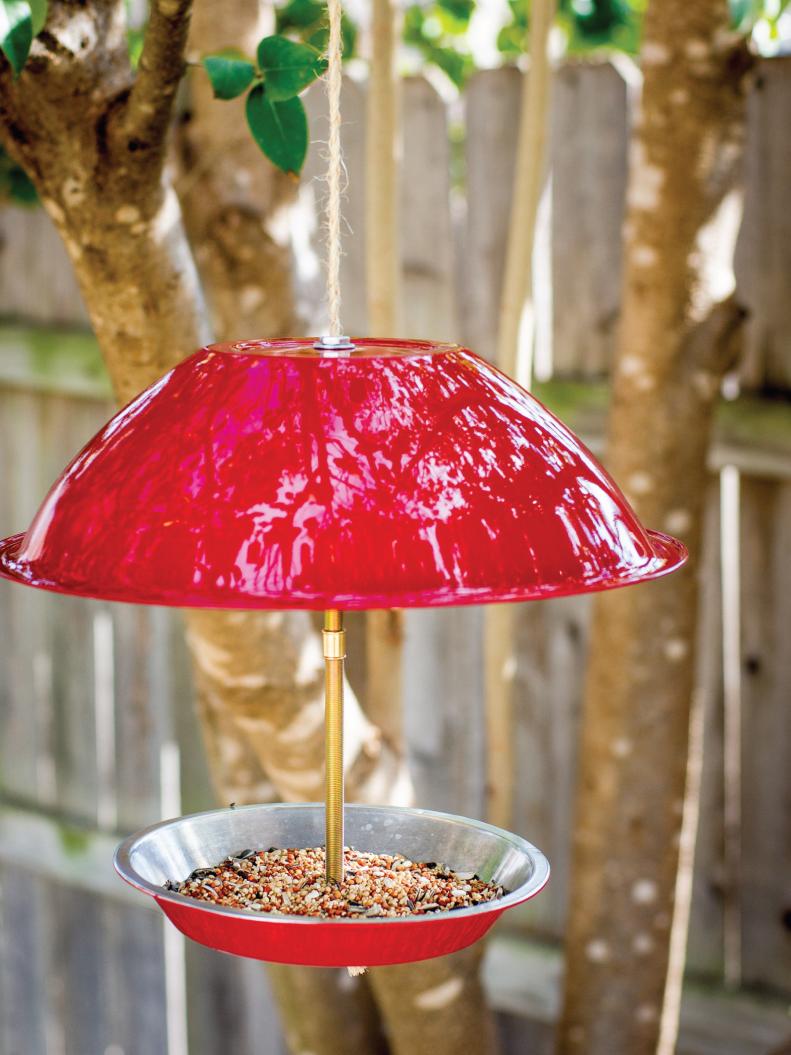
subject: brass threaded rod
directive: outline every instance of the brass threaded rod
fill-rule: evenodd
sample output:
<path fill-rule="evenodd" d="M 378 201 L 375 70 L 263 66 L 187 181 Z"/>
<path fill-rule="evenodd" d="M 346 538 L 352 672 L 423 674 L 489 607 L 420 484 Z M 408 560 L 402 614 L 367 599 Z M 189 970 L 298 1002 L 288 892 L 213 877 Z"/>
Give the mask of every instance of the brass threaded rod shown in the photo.
<path fill-rule="evenodd" d="M 325 613 L 323 648 L 325 660 L 325 791 L 326 857 L 326 881 L 339 884 L 343 882 L 343 856 L 344 834 L 343 812 L 344 802 L 343 769 L 343 689 L 345 646 L 342 612 L 328 609 Z"/>

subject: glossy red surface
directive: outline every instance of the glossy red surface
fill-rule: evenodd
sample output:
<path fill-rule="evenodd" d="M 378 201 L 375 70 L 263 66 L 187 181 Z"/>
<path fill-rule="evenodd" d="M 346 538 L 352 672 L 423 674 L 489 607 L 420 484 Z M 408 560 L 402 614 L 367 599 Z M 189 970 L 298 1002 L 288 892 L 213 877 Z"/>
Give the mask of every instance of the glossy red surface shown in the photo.
<path fill-rule="evenodd" d="M 272 962 L 326 967 L 365 966 L 369 967 L 417 961 L 446 955 L 473 944 L 487 932 L 503 912 L 500 908 L 462 919 L 449 914 L 428 921 L 424 919 L 370 922 L 311 921 L 309 926 L 300 926 L 292 921 L 250 914 L 250 919 L 223 916 L 194 906 L 156 898 L 157 902 L 173 924 L 189 938 L 211 948 L 235 955 Z"/>
<path fill-rule="evenodd" d="M 687 552 L 675 539 L 643 529 L 621 492 L 581 442 L 534 398 L 478 356 L 458 346 L 364 340 L 348 356 L 318 356 L 309 341 L 252 341 L 208 347 L 189 357 L 115 416 L 70 464 L 52 488 L 27 533 L 5 540 L 0 548 L 0 575 L 39 587 L 127 602 L 203 607 L 358 608 L 442 605 L 529 599 L 617 587 L 663 575 L 683 564 Z"/>

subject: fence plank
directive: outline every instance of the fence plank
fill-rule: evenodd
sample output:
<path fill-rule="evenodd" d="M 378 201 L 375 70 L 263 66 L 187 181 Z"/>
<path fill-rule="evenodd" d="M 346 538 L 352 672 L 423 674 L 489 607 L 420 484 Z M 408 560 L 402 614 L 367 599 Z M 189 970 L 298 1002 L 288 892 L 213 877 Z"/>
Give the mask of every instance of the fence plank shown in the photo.
<path fill-rule="evenodd" d="M 461 299 L 463 340 L 479 354 L 493 361 L 496 355 L 496 340 L 510 216 L 521 84 L 521 74 L 514 68 L 480 71 L 471 78 L 465 94 L 467 137 L 465 151 L 467 186 L 467 221 L 465 235 L 463 285 Z"/>
<path fill-rule="evenodd" d="M 620 234 L 625 186 L 628 103 L 626 85 L 613 64 L 568 62 L 556 72 L 552 110 L 552 242 L 553 360 L 559 374 L 592 376 L 601 373 L 609 362 L 619 302 L 621 243 Z M 763 60 L 749 104 L 746 167 L 746 214 L 737 255 L 738 293 L 751 310 L 744 377 L 748 385 L 787 389 L 791 383 L 791 310 L 785 290 L 791 265 L 791 219 L 785 206 L 785 180 L 791 147 L 785 128 L 791 90 L 791 57 Z M 496 317 L 509 217 L 520 77 L 514 68 L 476 73 L 466 91 L 468 220 L 456 250 L 466 270 L 461 303 L 467 340 L 484 353 L 492 342 L 491 319 Z M 50 221 L 42 210 L 9 208 L 0 211 L 0 314 L 43 322 L 86 322 L 69 260 Z M 364 215 L 364 86 L 348 78 L 344 84 L 344 148 L 350 184 L 343 208 L 347 227 L 342 272 L 347 330 L 365 332 Z M 321 221 L 313 206 L 323 202 L 323 142 L 326 138 L 326 101 L 322 85 L 306 93 L 313 138 L 301 191 L 302 217 L 311 235 L 297 244 L 298 304 L 311 329 L 322 328 L 323 298 Z M 426 87 L 413 92 L 404 109 L 404 128 L 419 128 Z M 447 147 L 441 135 L 421 165 L 424 178 Z M 422 311 L 420 298 L 412 310 Z"/>
<path fill-rule="evenodd" d="M 168 613 L 134 606 L 116 605 L 112 607 L 114 637 L 114 697 L 116 778 L 115 783 L 118 802 L 117 823 L 122 830 L 132 830 L 151 824 L 161 817 L 160 761 L 165 729 L 171 704 L 168 693 L 167 671 L 157 659 L 168 652 L 158 638 Z"/>
<path fill-rule="evenodd" d="M 117 1050 L 125 1055 L 155 1055 L 167 1052 L 167 1027 L 166 986 L 161 917 L 143 907 L 131 906 L 104 899 L 101 903 L 101 922 L 102 930 L 101 965 L 105 978 L 105 993 L 104 1028 L 99 1055 Z"/>
<path fill-rule="evenodd" d="M 227 956 L 193 943 L 187 943 L 187 958 L 189 1038 L 189 1055 L 215 1055 L 223 1050 L 237 1055 L 285 1055 L 278 1018 L 273 1005 L 265 969 L 260 963 Z"/>
<path fill-rule="evenodd" d="M 48 216 L 42 208 L 7 207 L 0 209 L 0 315 L 23 318 L 42 323 L 87 324 L 87 316 L 72 267 L 62 241 Z"/>
<path fill-rule="evenodd" d="M 780 1055 L 781 1045 L 789 1036 L 787 1009 L 782 1001 L 770 1002 L 724 992 L 719 989 L 690 987 L 685 992 L 682 1003 L 678 1055 L 767 1055 L 770 1051 Z M 492 1004 L 497 1010 L 530 1017 L 546 1023 L 553 1023 L 559 1011 L 562 959 L 559 951 L 506 937 L 495 937 L 489 944 L 483 968 L 483 978 Z"/>
<path fill-rule="evenodd" d="M 52 1038 L 46 1051 L 62 1051 L 64 1055 L 104 1055 L 109 1051 L 121 1051 L 128 1055 L 149 1055 L 167 1050 L 165 1027 L 165 991 L 160 922 L 156 915 L 141 908 L 126 906 L 56 882 L 46 882 L 46 931 L 40 944 L 47 959 L 46 974 L 53 1017 L 59 1040 Z"/>
<path fill-rule="evenodd" d="M 400 317 L 404 336 L 440 340 L 453 340 L 457 335 L 454 296 L 454 251 L 451 219 L 450 150 L 447 107 L 433 86 L 422 77 L 410 77 L 403 80 L 403 152 L 401 180 L 399 225 L 400 229 L 402 280 Z"/>
<path fill-rule="evenodd" d="M 576 596 L 520 606 L 516 629 L 517 664 L 514 681 L 515 720 L 514 741 L 516 772 L 513 827 L 545 852 L 550 860 L 554 876 L 546 891 L 522 910 L 512 924 L 549 938 L 562 939 L 569 882 L 574 781 L 577 753 L 577 739 L 590 610 L 589 599 Z"/>
<path fill-rule="evenodd" d="M 698 632 L 697 687 L 702 694 L 703 722 L 703 753 L 700 786 L 699 816 L 695 848 L 694 875 L 687 950 L 687 971 L 720 979 L 723 971 L 723 780 L 722 611 L 722 595 L 720 571 L 720 534 L 719 485 L 715 477 L 708 495 L 703 545 L 699 626 Z"/>
<path fill-rule="evenodd" d="M 611 359 L 615 326 L 619 310 L 622 247 L 621 230 L 626 189 L 628 104 L 626 83 L 612 64 L 567 63 L 559 69 L 554 80 L 551 122 L 552 208 L 551 230 L 553 325 L 553 373 L 562 376 L 596 376 L 605 372 Z"/>
<path fill-rule="evenodd" d="M 788 705 L 791 680 L 791 650 L 788 646 L 788 632 L 791 625 L 791 565 L 787 559 L 791 543 L 791 485 L 753 479 L 742 483 L 742 626 L 743 668 L 742 697 L 742 851 L 740 885 L 742 924 L 742 972 L 745 982 L 791 992 L 791 754 L 791 724 Z"/>
<path fill-rule="evenodd" d="M 737 286 L 739 297 L 750 310 L 746 338 L 746 351 L 742 373 L 744 381 L 752 388 L 766 387 L 787 390 L 791 387 L 791 301 L 788 296 L 788 283 L 791 272 L 791 212 L 788 208 L 788 172 L 791 165 L 791 138 L 788 134 L 788 115 L 791 108 L 791 56 L 762 60 L 748 102 L 745 178 L 745 209 L 736 258 Z"/>
<path fill-rule="evenodd" d="M 481 817 L 484 811 L 483 705 L 483 678 L 481 610 L 472 606 L 438 614 L 429 609 L 411 611 L 407 622 L 404 655 L 405 732 L 418 805 Z"/>
<path fill-rule="evenodd" d="M 404 686 L 405 728 L 408 754 L 414 775 L 418 804 L 480 816 L 483 809 L 482 705 L 483 695 L 480 673 L 480 613 L 474 607 L 405 612 Z M 458 334 L 455 299 L 455 266 L 450 201 L 450 150 L 446 106 L 433 87 L 423 78 L 407 78 L 403 85 L 403 135 L 404 151 L 401 184 L 402 333 L 406 336 L 452 341 Z"/>
<path fill-rule="evenodd" d="M 3 706 L 0 712 L 0 757 L 3 783 L 10 793 L 25 798 L 37 799 L 40 789 L 40 768 L 49 765 L 50 777 L 53 771 L 52 747 L 48 725 L 50 706 L 47 677 L 51 667 L 46 637 L 47 631 L 46 615 L 49 598 L 3 582 L 0 595 L 3 613 L 3 640 L 7 642 L 4 660 Z M 0 406 L 4 425 L 0 464 L 3 496 L 2 517 L 3 534 L 10 533 L 24 527 L 40 501 L 42 481 L 42 402 L 32 394 L 4 392 Z M 53 802 L 55 796 L 51 778 L 48 793 L 43 796 Z"/>
<path fill-rule="evenodd" d="M 43 952 L 44 948 L 43 883 L 26 871 L 4 864 L 0 869 L 0 953 L 0 1041 L 4 1055 L 49 1055 L 54 1040 L 49 1027 L 46 967 Z"/>

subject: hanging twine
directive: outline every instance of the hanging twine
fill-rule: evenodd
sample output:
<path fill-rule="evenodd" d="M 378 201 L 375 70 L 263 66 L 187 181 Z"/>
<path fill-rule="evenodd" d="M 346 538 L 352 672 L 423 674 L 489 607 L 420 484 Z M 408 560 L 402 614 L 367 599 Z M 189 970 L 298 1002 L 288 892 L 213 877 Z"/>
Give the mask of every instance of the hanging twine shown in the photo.
<path fill-rule="evenodd" d="M 329 107 L 328 165 L 327 172 L 328 195 L 327 202 L 327 291 L 330 337 L 340 337 L 342 333 L 340 320 L 341 186 L 343 163 L 340 132 L 341 127 L 340 101 L 342 82 L 342 63 L 341 0 L 328 0 L 329 27 L 327 88 Z M 354 977 L 364 974 L 367 968 L 363 966 L 347 966 L 349 976 Z"/>
<path fill-rule="evenodd" d="M 340 132 L 341 127 L 340 101 L 342 81 L 342 57 L 341 0 L 328 0 L 329 34 L 327 53 L 328 70 L 327 77 L 327 90 L 329 106 L 329 125 L 327 178 L 328 190 L 326 223 L 327 227 L 327 290 L 330 337 L 341 336 L 340 309 L 341 209 L 341 186 L 343 163 Z"/>

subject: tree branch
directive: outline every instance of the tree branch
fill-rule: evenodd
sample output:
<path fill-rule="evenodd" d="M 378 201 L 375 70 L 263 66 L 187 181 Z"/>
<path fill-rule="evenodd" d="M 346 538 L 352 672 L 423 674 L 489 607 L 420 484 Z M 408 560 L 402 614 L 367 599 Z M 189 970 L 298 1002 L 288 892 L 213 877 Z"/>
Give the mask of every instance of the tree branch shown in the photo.
<path fill-rule="evenodd" d="M 738 299 L 736 294 L 732 293 L 724 299 L 713 304 L 706 316 L 687 335 L 685 354 L 680 357 L 681 370 L 688 377 L 702 370 L 710 372 L 717 380 L 737 364 L 743 352 L 744 338 L 744 328 L 750 312 Z"/>
<path fill-rule="evenodd" d="M 176 91 L 184 71 L 184 57 L 193 0 L 153 0 L 136 77 L 128 101 L 120 130 L 131 150 L 147 149 L 162 150 Z"/>

